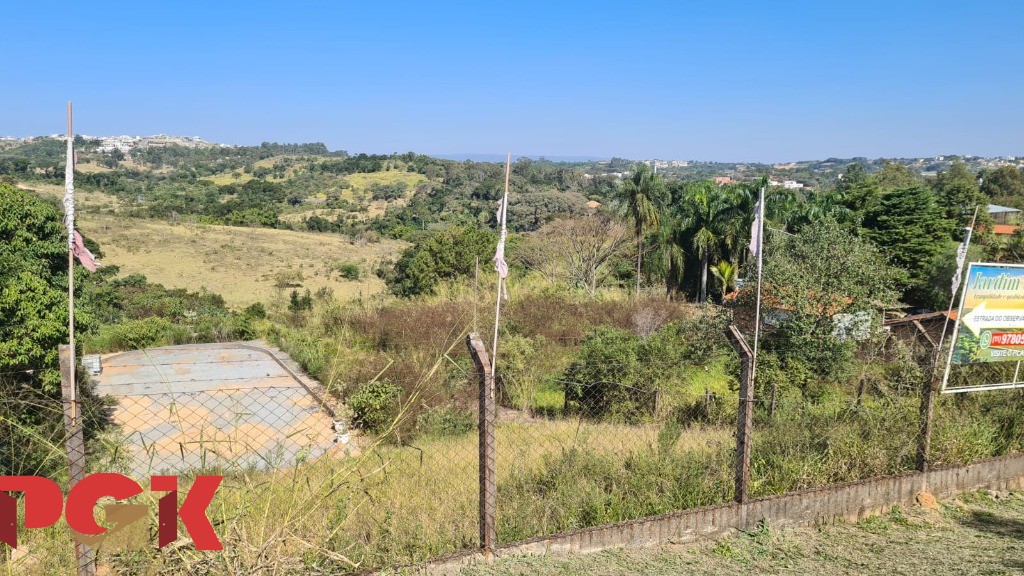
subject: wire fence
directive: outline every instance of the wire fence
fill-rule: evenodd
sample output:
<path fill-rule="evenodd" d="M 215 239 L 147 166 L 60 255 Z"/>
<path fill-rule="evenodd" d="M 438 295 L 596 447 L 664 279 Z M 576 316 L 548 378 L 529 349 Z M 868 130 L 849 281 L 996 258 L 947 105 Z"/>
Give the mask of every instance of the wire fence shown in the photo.
<path fill-rule="evenodd" d="M 351 396 L 331 410 L 304 386 L 240 386 L 203 390 L 182 383 L 160 391 L 83 396 L 80 406 L 90 471 L 120 471 L 139 480 L 158 474 L 222 473 L 226 478 L 209 514 L 231 553 L 180 555 L 160 560 L 177 572 L 244 571 L 271 558 L 281 572 L 348 572 L 419 561 L 479 547 L 486 537 L 490 546 L 667 512 L 908 471 L 919 467 L 926 392 L 936 352 L 926 341 L 885 336 L 855 346 L 855 369 L 829 376 L 843 386 L 819 386 L 827 367 L 823 361 L 811 371 L 788 360 L 787 353 L 807 353 L 806 343 L 768 330 L 762 341 L 763 360 L 751 397 L 743 398 L 744 355 L 715 324 L 700 336 L 617 340 L 611 335 L 578 351 L 557 370 L 509 348 L 504 368 L 491 378 L 485 362 L 470 368 L 467 356 L 450 359 L 443 397 L 416 392 L 364 399 L 358 410 Z M 934 395 L 929 463 L 962 463 L 1024 447 L 1024 394 Z M 53 416 L 62 413 L 61 401 L 23 384 L 0 393 L 0 454 L 6 473 L 39 473 L 67 481 L 66 435 Z M 950 379 L 967 382 L 1013 379 L 1016 363 L 958 366 Z M 138 557 L 122 552 L 101 552 L 101 558 L 118 572 L 138 570 Z M 739 495 L 737 440 L 747 433 L 747 485 Z M 46 567 L 51 560 L 22 555 L 17 566 Z M 745 402 L 753 407 L 752 425 L 742 425 Z M 41 556 L 48 549 L 44 540 L 28 548 Z M 490 537 L 480 529 L 490 523 Z"/>

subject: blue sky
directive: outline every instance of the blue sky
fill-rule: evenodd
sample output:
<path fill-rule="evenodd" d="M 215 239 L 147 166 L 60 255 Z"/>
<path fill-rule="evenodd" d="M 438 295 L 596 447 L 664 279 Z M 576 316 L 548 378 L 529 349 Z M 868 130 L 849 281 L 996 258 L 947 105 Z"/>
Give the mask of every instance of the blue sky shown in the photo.
<path fill-rule="evenodd" d="M 705 2 L 323 2 L 188 2 L 74 3 L 10 2 L 2 9 L 5 51 L 0 99 L 0 135 L 37 135 L 62 131 L 64 102 L 75 101 L 76 132 L 90 134 L 185 134 L 228 143 L 319 141 L 350 152 L 499 153 L 750 161 L 774 161 L 853 156 L 928 156 L 940 154 L 1024 155 L 1024 34 L 1019 34 L 1024 2 Z"/>

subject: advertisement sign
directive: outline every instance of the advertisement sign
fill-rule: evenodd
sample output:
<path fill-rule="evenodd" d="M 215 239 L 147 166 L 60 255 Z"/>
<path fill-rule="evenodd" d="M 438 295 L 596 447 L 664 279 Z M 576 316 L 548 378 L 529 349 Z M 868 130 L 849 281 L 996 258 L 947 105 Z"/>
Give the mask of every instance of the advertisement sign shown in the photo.
<path fill-rule="evenodd" d="M 1019 361 L 1024 359 L 1024 265 L 971 263 L 967 271 L 967 281 L 962 297 L 952 355 L 952 363 L 959 365 L 986 362 Z"/>

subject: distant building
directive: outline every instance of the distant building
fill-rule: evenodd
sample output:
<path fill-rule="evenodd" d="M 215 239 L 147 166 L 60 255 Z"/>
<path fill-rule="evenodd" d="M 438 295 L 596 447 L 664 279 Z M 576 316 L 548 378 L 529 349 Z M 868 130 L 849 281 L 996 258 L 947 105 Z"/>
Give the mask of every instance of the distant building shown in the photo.
<path fill-rule="evenodd" d="M 715 177 L 714 179 L 715 183 L 719 185 L 719 186 L 729 184 L 733 184 L 734 182 L 731 177 Z"/>
<path fill-rule="evenodd" d="M 1017 221 L 1017 214 L 1021 213 L 1021 210 L 1009 207 L 989 204 L 987 208 L 987 212 L 995 224 L 1002 225 L 1011 224 Z"/>
<path fill-rule="evenodd" d="M 787 189 L 798 189 L 803 188 L 803 184 L 792 180 L 787 180 L 782 183 L 783 187 Z"/>
<path fill-rule="evenodd" d="M 593 200 L 586 202 L 586 205 L 589 209 L 594 210 L 598 208 L 602 205 L 600 202 Z"/>

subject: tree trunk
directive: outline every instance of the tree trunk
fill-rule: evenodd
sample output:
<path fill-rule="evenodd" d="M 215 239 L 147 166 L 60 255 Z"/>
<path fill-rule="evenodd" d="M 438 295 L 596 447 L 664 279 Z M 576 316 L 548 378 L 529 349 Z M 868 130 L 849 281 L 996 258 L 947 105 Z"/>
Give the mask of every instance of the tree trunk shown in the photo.
<path fill-rule="evenodd" d="M 637 259 L 636 282 L 636 292 L 639 296 L 640 291 L 641 275 L 642 244 L 643 239 L 642 234 L 638 230 L 638 252 Z"/>
<path fill-rule="evenodd" d="M 707 283 L 708 263 L 709 261 L 707 257 L 703 258 L 701 273 L 701 286 L 699 294 L 699 302 L 703 304 L 706 300 L 706 287 Z"/>

